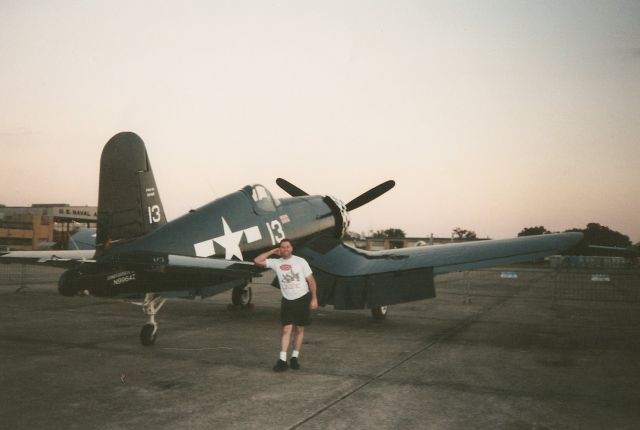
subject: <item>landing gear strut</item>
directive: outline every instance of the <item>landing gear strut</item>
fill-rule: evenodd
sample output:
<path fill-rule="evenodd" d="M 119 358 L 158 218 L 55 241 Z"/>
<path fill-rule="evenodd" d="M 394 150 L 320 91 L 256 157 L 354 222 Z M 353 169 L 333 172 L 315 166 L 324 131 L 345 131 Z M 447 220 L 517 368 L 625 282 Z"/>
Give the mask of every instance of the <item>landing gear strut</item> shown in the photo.
<path fill-rule="evenodd" d="M 388 310 L 388 306 L 381 306 L 377 307 L 373 307 L 371 310 L 372 315 L 373 319 L 378 321 L 381 320 L 385 319 Z"/>
<path fill-rule="evenodd" d="M 166 301 L 167 299 L 152 293 L 147 293 L 142 304 L 142 309 L 145 315 L 149 317 L 147 324 L 144 325 L 140 333 L 140 340 L 143 345 L 148 346 L 153 345 L 155 342 L 157 337 L 158 325 L 155 320 L 155 314 L 159 311 Z"/>

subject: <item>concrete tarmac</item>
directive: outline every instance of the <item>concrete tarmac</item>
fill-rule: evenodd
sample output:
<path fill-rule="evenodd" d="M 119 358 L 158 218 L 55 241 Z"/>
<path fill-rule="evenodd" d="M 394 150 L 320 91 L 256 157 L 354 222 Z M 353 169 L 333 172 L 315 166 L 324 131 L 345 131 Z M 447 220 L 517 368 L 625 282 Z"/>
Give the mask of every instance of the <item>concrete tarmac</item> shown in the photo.
<path fill-rule="evenodd" d="M 636 272 L 613 276 L 609 282 L 591 282 L 589 272 L 557 277 L 547 270 L 518 271 L 518 279 L 505 279 L 499 270 L 446 275 L 435 279 L 438 298 L 391 307 L 385 322 L 373 322 L 368 311 L 340 311 L 322 307 L 314 316 L 299 359 L 303 369 L 276 374 L 271 370 L 279 351 L 279 292 L 261 279 L 253 287 L 253 311 L 229 311 L 230 292 L 205 300 L 168 300 L 157 317 L 161 329 L 155 346 L 142 347 L 137 336 L 146 319 L 139 307 L 117 301 L 88 297 L 65 298 L 56 293 L 57 271 L 52 269 L 27 282 L 0 272 L 0 429 L 209 429 L 213 428 L 254 429 L 479 429 L 496 428 L 519 429 L 636 429 L 640 420 L 640 318 L 638 294 L 640 275 Z"/>

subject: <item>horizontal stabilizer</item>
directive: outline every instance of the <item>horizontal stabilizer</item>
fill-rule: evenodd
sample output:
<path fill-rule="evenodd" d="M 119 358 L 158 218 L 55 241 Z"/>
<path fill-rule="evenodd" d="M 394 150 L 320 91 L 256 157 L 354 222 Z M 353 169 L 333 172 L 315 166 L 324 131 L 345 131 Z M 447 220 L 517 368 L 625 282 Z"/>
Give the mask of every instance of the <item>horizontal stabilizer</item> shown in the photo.
<path fill-rule="evenodd" d="M 40 264 L 54 267 L 69 268 L 74 267 L 82 263 L 95 262 L 93 259 L 95 252 L 94 250 L 52 250 L 48 251 L 12 251 L 0 256 L 0 263 L 36 264 Z"/>

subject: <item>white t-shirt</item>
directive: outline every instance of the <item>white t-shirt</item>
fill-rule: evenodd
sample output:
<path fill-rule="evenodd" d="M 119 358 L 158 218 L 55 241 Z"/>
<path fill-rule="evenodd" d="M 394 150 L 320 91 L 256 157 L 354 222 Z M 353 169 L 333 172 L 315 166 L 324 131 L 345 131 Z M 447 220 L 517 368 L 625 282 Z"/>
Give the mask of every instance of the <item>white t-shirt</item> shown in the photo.
<path fill-rule="evenodd" d="M 266 267 L 275 271 L 278 277 L 281 291 L 284 298 L 288 300 L 294 300 L 303 296 L 310 291 L 306 278 L 312 274 L 311 268 L 305 259 L 293 255 L 288 259 L 276 258 L 278 259 L 270 258 L 266 259 Z"/>

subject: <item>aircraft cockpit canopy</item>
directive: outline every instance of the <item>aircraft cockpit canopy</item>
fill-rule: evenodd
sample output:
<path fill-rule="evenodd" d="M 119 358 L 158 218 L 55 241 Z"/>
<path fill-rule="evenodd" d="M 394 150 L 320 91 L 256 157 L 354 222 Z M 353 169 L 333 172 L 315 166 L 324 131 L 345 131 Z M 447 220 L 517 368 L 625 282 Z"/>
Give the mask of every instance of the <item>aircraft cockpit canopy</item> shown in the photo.
<path fill-rule="evenodd" d="M 254 184 L 256 185 L 251 186 L 251 193 L 252 199 L 258 209 L 262 211 L 269 212 L 273 212 L 280 205 L 280 201 L 272 196 L 270 192 L 263 186 L 259 184 Z"/>

